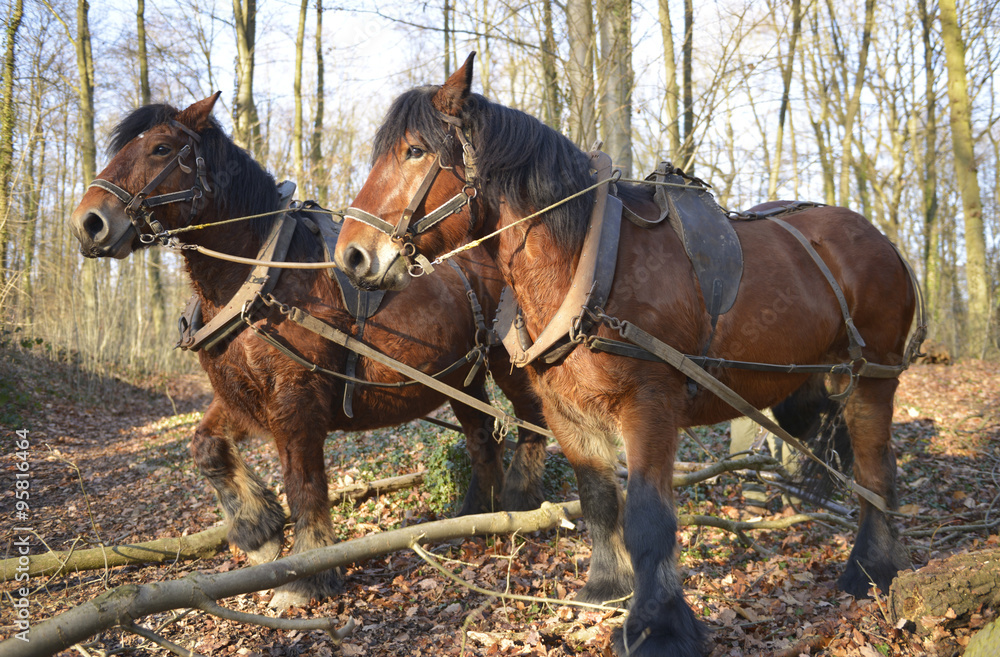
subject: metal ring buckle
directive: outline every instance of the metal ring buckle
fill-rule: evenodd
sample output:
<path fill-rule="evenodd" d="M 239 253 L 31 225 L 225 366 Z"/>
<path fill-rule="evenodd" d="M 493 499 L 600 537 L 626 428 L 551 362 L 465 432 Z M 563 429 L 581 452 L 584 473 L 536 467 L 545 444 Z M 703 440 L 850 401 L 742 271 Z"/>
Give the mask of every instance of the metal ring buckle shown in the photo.
<path fill-rule="evenodd" d="M 407 258 L 411 258 L 416 255 L 416 250 L 415 246 L 412 242 L 408 241 L 402 241 L 399 248 L 401 253 L 403 257 Z"/>
<path fill-rule="evenodd" d="M 414 278 L 418 278 L 426 273 L 422 266 L 415 262 L 411 262 L 407 264 L 407 270 L 410 276 Z"/>
<path fill-rule="evenodd" d="M 151 245 L 157 240 L 157 236 L 153 234 L 139 232 L 139 239 L 142 244 Z"/>

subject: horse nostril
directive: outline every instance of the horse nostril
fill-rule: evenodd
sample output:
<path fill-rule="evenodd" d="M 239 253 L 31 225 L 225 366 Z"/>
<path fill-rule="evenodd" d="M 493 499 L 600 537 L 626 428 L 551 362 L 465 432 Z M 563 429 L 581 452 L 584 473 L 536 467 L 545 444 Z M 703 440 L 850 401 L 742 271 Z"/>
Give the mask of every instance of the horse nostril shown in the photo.
<path fill-rule="evenodd" d="M 367 253 L 363 250 L 352 245 L 347 247 L 344 260 L 346 267 L 356 275 L 362 275 L 367 272 L 369 259 Z"/>
<path fill-rule="evenodd" d="M 94 213 L 89 213 L 82 222 L 82 226 L 87 235 L 92 239 L 102 232 L 105 227 L 103 219 Z"/>

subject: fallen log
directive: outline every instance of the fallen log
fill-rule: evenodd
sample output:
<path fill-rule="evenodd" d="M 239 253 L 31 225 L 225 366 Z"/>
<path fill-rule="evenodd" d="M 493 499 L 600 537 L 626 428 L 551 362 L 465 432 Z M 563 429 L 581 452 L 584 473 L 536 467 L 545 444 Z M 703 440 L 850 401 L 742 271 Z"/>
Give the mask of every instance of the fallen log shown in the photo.
<path fill-rule="evenodd" d="M 210 558 L 227 548 L 227 528 L 220 525 L 188 536 L 163 538 L 147 542 L 90 548 L 81 550 L 53 551 L 42 554 L 28 555 L 26 565 L 19 556 L 0 561 L 0 582 L 13 581 L 17 573 L 27 572 L 30 577 L 63 574 L 80 571 L 97 570 L 113 567 L 154 563 L 167 563 Z M 362 501 L 376 495 L 414 487 L 423 483 L 424 473 L 420 472 L 368 482 L 360 482 L 336 489 L 330 493 L 331 503 L 335 505 L 348 501 Z"/>
<path fill-rule="evenodd" d="M 896 624 L 912 622 L 918 634 L 928 634 L 937 626 L 947 629 L 966 626 L 972 614 L 980 613 L 988 607 L 1000 611 L 1000 548 L 954 555 L 945 559 L 935 559 L 919 570 L 900 573 L 893 581 L 890 588 L 888 609 L 890 622 Z"/>

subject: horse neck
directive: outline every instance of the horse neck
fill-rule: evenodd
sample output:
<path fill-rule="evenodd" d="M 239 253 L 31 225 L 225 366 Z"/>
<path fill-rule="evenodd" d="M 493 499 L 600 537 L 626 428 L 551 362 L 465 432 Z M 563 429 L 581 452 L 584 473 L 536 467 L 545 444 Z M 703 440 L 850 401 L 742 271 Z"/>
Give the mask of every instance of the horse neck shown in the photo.
<path fill-rule="evenodd" d="M 513 290 L 518 303 L 523 310 L 525 322 L 530 334 L 537 336 L 551 320 L 568 293 L 572 277 L 579 259 L 579 253 L 566 253 L 556 245 L 542 219 L 515 227 L 501 233 L 492 254 L 505 281 Z M 496 225 L 501 228 L 511 224 L 518 219 L 505 209 L 500 211 Z"/>
<path fill-rule="evenodd" d="M 185 265 L 195 291 L 203 301 L 214 307 L 222 307 L 235 295 L 250 273 L 250 266 L 232 263 L 191 250 L 183 250 Z M 194 244 L 230 255 L 251 258 L 256 256 L 260 247 L 260 240 L 245 222 L 181 233 L 181 241 L 188 244 Z M 213 223 L 229 217 L 205 212 L 192 223 Z"/>

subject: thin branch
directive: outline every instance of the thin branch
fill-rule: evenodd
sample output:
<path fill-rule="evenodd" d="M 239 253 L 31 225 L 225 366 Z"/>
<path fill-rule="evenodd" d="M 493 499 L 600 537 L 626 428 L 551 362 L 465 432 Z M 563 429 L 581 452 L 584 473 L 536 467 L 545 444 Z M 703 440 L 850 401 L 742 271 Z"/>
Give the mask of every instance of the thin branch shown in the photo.
<path fill-rule="evenodd" d="M 351 634 L 355 626 L 353 619 L 340 629 L 336 628 L 336 619 L 328 618 L 306 619 L 296 619 L 276 618 L 233 610 L 222 606 L 207 598 L 196 604 L 197 608 L 220 618 L 236 622 L 259 625 L 270 629 L 281 630 L 294 630 L 303 631 L 322 630 L 328 633 L 333 641 L 338 645 Z"/>
<path fill-rule="evenodd" d="M 204 657 L 204 656 L 182 647 L 160 636 L 151 630 L 142 626 L 130 622 L 121 624 L 122 628 L 143 638 L 181 657 Z"/>
<path fill-rule="evenodd" d="M 499 592 L 485 589 L 465 580 L 450 572 L 438 563 L 436 556 L 423 549 L 415 540 L 409 547 L 429 565 L 447 578 L 463 587 L 479 594 L 504 600 L 513 600 L 531 603 L 539 603 L 547 605 L 570 606 L 606 611 L 623 612 L 624 608 L 605 605 L 580 602 L 573 600 L 562 600 L 544 597 L 522 595 L 506 592 Z"/>

